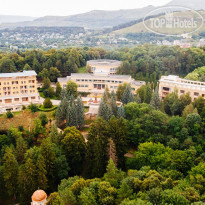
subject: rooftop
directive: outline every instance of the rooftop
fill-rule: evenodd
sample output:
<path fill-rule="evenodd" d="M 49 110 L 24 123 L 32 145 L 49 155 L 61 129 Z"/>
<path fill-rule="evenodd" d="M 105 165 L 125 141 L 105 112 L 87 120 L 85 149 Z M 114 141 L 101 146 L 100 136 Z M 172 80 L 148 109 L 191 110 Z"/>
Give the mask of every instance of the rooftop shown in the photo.
<path fill-rule="evenodd" d="M 32 76 L 36 76 L 37 75 L 35 71 L 31 70 L 29 71 L 18 72 L 12 73 L 0 73 L 0 78 L 10 78 L 21 77 Z"/>
<path fill-rule="evenodd" d="M 122 62 L 117 60 L 103 59 L 96 59 L 98 60 L 93 60 L 87 61 L 88 64 L 97 65 L 106 65 L 119 66 L 121 63 Z"/>
<path fill-rule="evenodd" d="M 86 73 L 71 73 L 71 78 L 73 77 L 76 78 L 88 78 L 95 79 L 97 78 L 104 79 L 108 80 L 106 79 L 126 79 L 124 80 L 128 79 L 127 80 L 131 78 L 131 76 L 129 75 L 108 75 L 110 74 L 106 75 L 101 75 Z M 70 76 L 67 76 L 68 79 Z"/>
<path fill-rule="evenodd" d="M 179 77 L 180 76 L 170 75 L 168 76 L 162 76 L 160 80 L 158 81 L 162 82 L 166 82 L 178 84 L 188 85 L 201 86 L 205 87 L 205 82 L 196 81 L 184 79 Z"/>

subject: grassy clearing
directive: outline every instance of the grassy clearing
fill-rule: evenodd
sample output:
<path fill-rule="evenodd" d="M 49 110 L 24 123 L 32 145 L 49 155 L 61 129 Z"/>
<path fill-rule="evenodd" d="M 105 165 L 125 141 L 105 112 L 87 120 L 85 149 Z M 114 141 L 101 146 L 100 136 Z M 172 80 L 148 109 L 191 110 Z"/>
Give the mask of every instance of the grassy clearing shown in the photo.
<path fill-rule="evenodd" d="M 26 129 L 32 129 L 34 126 L 34 120 L 39 117 L 39 116 L 41 113 L 45 113 L 47 115 L 48 119 L 54 119 L 53 114 L 54 111 L 48 112 L 41 112 L 41 111 L 34 113 L 30 113 L 32 112 L 28 109 L 25 109 L 27 110 L 16 112 L 14 112 L 14 117 L 10 119 L 7 119 L 5 114 L 0 116 L 0 130 L 7 130 L 11 128 L 11 127 L 18 128 L 19 126 L 23 126 Z"/>
<path fill-rule="evenodd" d="M 78 73 L 86 73 L 86 66 L 82 67 L 78 69 Z"/>

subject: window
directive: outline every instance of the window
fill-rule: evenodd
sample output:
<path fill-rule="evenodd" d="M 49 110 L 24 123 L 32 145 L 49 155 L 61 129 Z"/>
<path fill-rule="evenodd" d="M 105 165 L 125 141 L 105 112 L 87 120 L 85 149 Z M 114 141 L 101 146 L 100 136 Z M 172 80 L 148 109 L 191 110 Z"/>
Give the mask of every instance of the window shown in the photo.
<path fill-rule="evenodd" d="M 184 90 L 180 90 L 180 93 L 183 94 L 186 92 Z"/>
<path fill-rule="evenodd" d="M 165 91 L 169 91 L 171 89 L 167 87 L 163 87 L 164 92 Z"/>
<path fill-rule="evenodd" d="M 19 98 L 14 98 L 14 101 L 17 101 L 15 102 L 19 101 Z"/>
<path fill-rule="evenodd" d="M 198 92 L 194 92 L 195 97 L 196 96 L 199 96 L 199 93 Z"/>
<path fill-rule="evenodd" d="M 35 99 L 35 96 L 32 96 L 31 99 Z"/>
<path fill-rule="evenodd" d="M 5 103 L 12 103 L 12 99 L 5 99 Z"/>
<path fill-rule="evenodd" d="M 28 97 L 23 97 L 22 100 L 23 102 L 28 101 Z"/>

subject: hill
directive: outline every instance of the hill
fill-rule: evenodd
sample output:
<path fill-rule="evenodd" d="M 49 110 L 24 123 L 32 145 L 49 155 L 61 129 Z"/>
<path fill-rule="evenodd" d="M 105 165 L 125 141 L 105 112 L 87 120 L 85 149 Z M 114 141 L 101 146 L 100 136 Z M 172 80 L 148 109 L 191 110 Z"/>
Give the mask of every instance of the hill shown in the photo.
<path fill-rule="evenodd" d="M 110 28 L 122 24 L 137 20 L 144 17 L 148 13 L 159 7 L 147 6 L 147 7 L 135 9 L 124 9 L 112 11 L 99 10 L 95 10 L 88 12 L 80 14 L 67 16 L 48 16 L 42 17 L 35 19 L 30 19 L 33 17 L 16 17 L 10 20 L 3 20 L 2 22 L 0 18 L 0 24 L 1 22 L 0 28 L 23 27 L 28 27 L 33 26 L 40 27 L 38 26 L 48 27 L 52 26 L 53 27 L 57 26 L 64 27 L 75 26 L 87 28 L 92 29 Z M 167 4 L 163 6 L 180 6 L 195 9 L 205 10 L 205 0 L 172 0 Z"/>
<path fill-rule="evenodd" d="M 81 14 L 74 15 L 70 16 L 47 16 L 35 19 L 34 21 L 30 22 L 31 21 L 15 23 L 7 24 L 2 24 L 1 23 L 0 28 L 17 27 L 42 26 L 66 26 L 64 27 L 72 26 L 76 26 L 83 27 L 91 29 L 96 28 L 100 28 L 111 27 L 124 23 L 129 22 L 143 17 L 149 12 L 156 8 L 152 6 L 148 6 L 148 7 L 137 9 L 130 9 L 111 11 L 95 10 Z"/>
<path fill-rule="evenodd" d="M 1 25 L 3 23 L 14 23 L 28 21 L 32 21 L 36 19 L 35 17 L 25 16 L 21 16 L 5 15 L 0 15 L 0 21 Z"/>
<path fill-rule="evenodd" d="M 146 32 L 150 32 L 150 31 L 146 29 L 148 28 L 145 28 L 143 21 L 143 19 L 141 19 L 141 21 L 136 23 L 136 24 L 126 27 L 124 27 L 124 28 L 113 31 L 112 33 L 118 34 L 122 34 L 122 35 L 124 34 L 133 33 Z M 203 25 L 203 27 L 195 33 L 198 34 L 201 32 L 205 30 L 205 25 Z M 184 16 L 188 15 L 188 13 L 186 13 L 190 11 L 186 11 L 187 12 L 180 12 L 180 16 Z M 199 11 L 200 14 L 204 17 L 205 17 L 205 11 Z M 147 22 L 146 20 L 145 24 Z"/>

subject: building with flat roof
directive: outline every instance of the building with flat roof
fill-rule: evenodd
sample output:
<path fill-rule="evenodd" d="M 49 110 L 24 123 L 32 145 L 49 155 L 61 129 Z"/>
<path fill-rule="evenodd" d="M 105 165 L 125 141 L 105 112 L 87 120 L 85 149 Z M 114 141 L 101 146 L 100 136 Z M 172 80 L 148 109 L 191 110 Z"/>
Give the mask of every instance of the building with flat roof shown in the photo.
<path fill-rule="evenodd" d="M 62 88 L 66 88 L 67 82 L 69 81 L 73 81 L 77 83 L 79 92 L 86 92 L 100 94 L 104 93 L 106 86 L 108 87 L 110 91 L 114 90 L 116 92 L 117 89 L 120 84 L 126 83 L 130 83 L 131 86 L 134 93 L 139 87 L 140 87 L 146 83 L 143 81 L 138 81 L 134 80 L 131 76 L 127 75 L 120 75 L 106 74 L 106 75 L 86 73 L 73 73 L 69 76 L 62 78 L 58 78 L 58 81 L 62 87 Z"/>
<path fill-rule="evenodd" d="M 170 76 L 162 76 L 160 80 L 159 81 L 159 95 L 161 98 L 162 100 L 168 94 L 172 92 L 176 89 L 178 90 L 178 94 L 179 96 L 183 94 L 188 92 L 190 95 L 193 101 L 200 96 L 201 96 L 205 98 L 205 82 L 194 81 L 190 80 L 183 79 L 178 76 L 172 75 L 168 75 Z"/>
<path fill-rule="evenodd" d="M 116 74 L 117 70 L 120 66 L 122 63 L 122 62 L 117 60 L 103 59 L 96 59 L 98 60 L 93 60 L 87 61 L 87 66 L 86 64 L 87 69 L 90 73 L 97 74 Z"/>
<path fill-rule="evenodd" d="M 31 103 L 39 103 L 40 98 L 38 92 L 37 87 L 36 72 L 34 71 L 22 71 L 24 72 L 8 73 L 1 73 L 0 76 L 0 113 L 3 113 L 9 111 L 7 110 L 13 111 L 17 111 L 21 110 L 22 106 L 25 105 L 25 106 L 30 104 Z"/>

